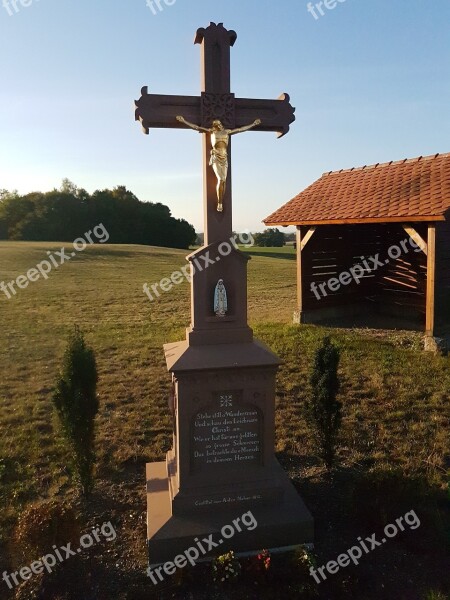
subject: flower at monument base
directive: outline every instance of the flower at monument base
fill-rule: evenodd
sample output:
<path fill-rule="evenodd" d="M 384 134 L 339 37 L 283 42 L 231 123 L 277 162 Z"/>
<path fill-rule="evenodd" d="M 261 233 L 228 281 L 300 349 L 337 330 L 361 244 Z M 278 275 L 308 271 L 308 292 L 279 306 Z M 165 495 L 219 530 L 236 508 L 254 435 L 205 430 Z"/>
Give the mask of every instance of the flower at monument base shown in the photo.
<path fill-rule="evenodd" d="M 271 578 L 272 559 L 269 551 L 266 549 L 258 553 L 247 558 L 244 564 L 244 568 L 247 575 L 254 585 L 266 585 Z"/>
<path fill-rule="evenodd" d="M 234 580 L 238 577 L 241 571 L 241 566 L 239 560 L 235 556 L 233 550 L 216 558 L 213 563 L 213 578 L 216 583 L 223 583 Z"/>
<path fill-rule="evenodd" d="M 298 551 L 297 554 L 297 558 L 299 563 L 306 566 L 308 568 L 312 566 L 315 567 L 316 563 L 314 555 L 310 552 L 305 547 L 301 547 Z"/>
<path fill-rule="evenodd" d="M 268 550 L 264 550 L 257 556 L 258 562 L 259 560 L 261 564 L 263 568 L 263 569 L 267 570 L 270 568 L 271 564 L 271 558 L 270 553 Z"/>

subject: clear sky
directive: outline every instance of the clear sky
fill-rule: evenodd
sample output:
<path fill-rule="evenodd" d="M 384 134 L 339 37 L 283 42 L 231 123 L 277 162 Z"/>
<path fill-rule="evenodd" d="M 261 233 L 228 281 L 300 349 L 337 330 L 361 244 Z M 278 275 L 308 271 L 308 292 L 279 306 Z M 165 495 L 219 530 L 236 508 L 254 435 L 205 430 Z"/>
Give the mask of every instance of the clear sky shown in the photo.
<path fill-rule="evenodd" d="M 166 0 L 162 0 L 163 11 L 155 14 L 144 0 L 17 0 L 17 13 L 11 0 L 0 0 L 1 83 L 0 88 L 0 188 L 24 192 L 53 189 L 66 177 L 89 191 L 124 184 L 141 199 L 169 204 L 175 217 L 184 217 L 202 231 L 201 136 L 191 131 L 152 130 L 146 137 L 134 119 L 133 99 L 139 98 L 141 86 L 148 85 L 150 92 L 194 95 L 200 92 L 200 48 L 192 43 L 196 29 L 215 21 L 237 31 L 239 37 L 232 51 L 232 92 L 241 97 L 277 98 L 281 92 L 289 92 L 298 117 L 287 136 L 279 140 L 272 133 L 247 133 L 234 140 L 233 148 L 234 229 L 262 230 L 261 220 L 326 171 L 450 151 L 450 0 L 340 0 L 333 9 L 314 9 L 317 19 L 307 9 L 306 0 Z"/>

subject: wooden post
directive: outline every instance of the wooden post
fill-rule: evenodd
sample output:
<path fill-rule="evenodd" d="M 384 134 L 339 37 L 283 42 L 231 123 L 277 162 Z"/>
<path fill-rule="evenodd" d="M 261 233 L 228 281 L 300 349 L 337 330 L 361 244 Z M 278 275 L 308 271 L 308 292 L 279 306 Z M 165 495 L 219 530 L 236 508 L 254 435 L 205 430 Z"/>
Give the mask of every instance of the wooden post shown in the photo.
<path fill-rule="evenodd" d="M 296 235 L 296 245 L 297 267 L 297 308 L 294 314 L 294 322 L 298 324 L 302 322 L 303 299 L 302 288 L 302 238 L 300 226 L 297 226 Z"/>
<path fill-rule="evenodd" d="M 428 225 L 428 235 L 427 244 L 428 248 L 427 261 L 427 279 L 426 302 L 426 336 L 433 336 L 434 332 L 435 302 L 435 268 L 436 230 L 434 222 Z"/>

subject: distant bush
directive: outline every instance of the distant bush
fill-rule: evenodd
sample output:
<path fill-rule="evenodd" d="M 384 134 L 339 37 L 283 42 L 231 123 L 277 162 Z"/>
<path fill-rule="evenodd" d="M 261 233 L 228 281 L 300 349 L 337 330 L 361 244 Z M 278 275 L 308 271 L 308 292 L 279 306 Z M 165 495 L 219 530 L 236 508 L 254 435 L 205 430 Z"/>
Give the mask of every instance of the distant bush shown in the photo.
<path fill-rule="evenodd" d="M 337 399 L 339 388 L 338 368 L 340 359 L 340 350 L 330 342 L 330 337 L 325 337 L 321 346 L 316 352 L 313 368 L 310 380 L 312 388 L 312 394 L 306 405 L 306 412 L 307 418 L 313 429 L 318 447 L 319 455 L 328 469 L 332 468 L 336 452 L 337 438 L 342 419 L 342 404 Z"/>
<path fill-rule="evenodd" d="M 285 237 L 283 233 L 277 228 L 267 229 L 261 233 L 256 233 L 253 235 L 256 246 L 263 247 L 283 247 L 285 244 Z"/>
<path fill-rule="evenodd" d="M 95 419 L 99 406 L 96 390 L 96 386 L 98 378 L 94 353 L 92 349 L 87 347 L 82 334 L 76 327 L 69 339 L 63 362 L 62 370 L 57 381 L 53 401 L 65 435 L 71 449 L 74 466 L 85 495 L 91 492 L 93 485 L 93 472 L 95 460 L 94 440 L 95 428 Z"/>

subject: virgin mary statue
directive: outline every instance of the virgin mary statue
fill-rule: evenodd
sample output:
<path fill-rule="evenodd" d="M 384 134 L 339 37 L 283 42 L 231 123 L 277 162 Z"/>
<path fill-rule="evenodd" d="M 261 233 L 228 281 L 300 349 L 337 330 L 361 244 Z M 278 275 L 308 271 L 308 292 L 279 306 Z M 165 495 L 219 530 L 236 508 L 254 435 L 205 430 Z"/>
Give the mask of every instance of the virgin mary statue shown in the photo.
<path fill-rule="evenodd" d="M 215 289 L 214 300 L 214 311 L 217 317 L 224 317 L 228 309 L 227 293 L 222 279 L 219 279 Z"/>

